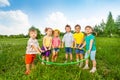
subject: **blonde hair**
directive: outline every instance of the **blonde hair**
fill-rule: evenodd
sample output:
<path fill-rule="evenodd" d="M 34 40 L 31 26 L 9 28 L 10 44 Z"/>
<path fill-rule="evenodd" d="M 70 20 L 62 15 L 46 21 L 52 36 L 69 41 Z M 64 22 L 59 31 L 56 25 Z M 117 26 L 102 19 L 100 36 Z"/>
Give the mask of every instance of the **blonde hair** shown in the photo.
<path fill-rule="evenodd" d="M 57 33 L 60 34 L 60 30 L 56 29 L 53 31 L 53 35 L 55 31 L 59 32 Z"/>

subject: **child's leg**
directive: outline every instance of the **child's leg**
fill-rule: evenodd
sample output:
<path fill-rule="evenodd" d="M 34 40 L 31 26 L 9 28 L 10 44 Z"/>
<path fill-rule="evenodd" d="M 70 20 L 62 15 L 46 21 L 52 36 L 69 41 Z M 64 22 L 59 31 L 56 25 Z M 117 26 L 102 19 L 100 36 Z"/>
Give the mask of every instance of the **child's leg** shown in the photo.
<path fill-rule="evenodd" d="M 56 52 L 55 55 L 55 61 L 56 61 L 58 56 L 58 52 Z"/>
<path fill-rule="evenodd" d="M 42 56 L 42 60 L 44 60 L 40 63 L 43 64 L 45 63 L 43 61 L 45 60 L 45 56 Z"/>
<path fill-rule="evenodd" d="M 96 60 L 95 59 L 96 51 L 91 51 L 90 57 L 92 61 L 93 65 L 93 68 L 96 68 Z"/>
<path fill-rule="evenodd" d="M 46 61 L 49 62 L 49 57 L 46 57 Z"/>
<path fill-rule="evenodd" d="M 72 53 L 70 53 L 70 59 L 72 62 Z"/>
<path fill-rule="evenodd" d="M 83 58 L 83 54 L 81 52 L 79 56 L 82 61 Z"/>
<path fill-rule="evenodd" d="M 26 64 L 26 72 L 29 71 L 30 71 L 30 64 Z"/>
<path fill-rule="evenodd" d="M 32 62 L 31 67 L 31 69 L 34 69 L 35 67 L 34 62 Z"/>
<path fill-rule="evenodd" d="M 93 62 L 93 67 L 97 68 L 96 67 L 96 60 L 91 61 Z"/>
<path fill-rule="evenodd" d="M 26 70 L 25 74 L 29 74 L 30 72 L 30 66 L 32 59 L 32 55 L 30 54 L 26 54 L 25 57 L 26 69 Z"/>
<path fill-rule="evenodd" d="M 55 60 L 55 51 L 53 51 L 52 58 L 52 62 L 56 61 Z"/>
<path fill-rule="evenodd" d="M 65 56 L 66 60 L 68 60 L 68 53 L 66 53 Z"/>
<path fill-rule="evenodd" d="M 76 53 L 76 60 L 79 61 L 79 55 L 80 54 Z"/>

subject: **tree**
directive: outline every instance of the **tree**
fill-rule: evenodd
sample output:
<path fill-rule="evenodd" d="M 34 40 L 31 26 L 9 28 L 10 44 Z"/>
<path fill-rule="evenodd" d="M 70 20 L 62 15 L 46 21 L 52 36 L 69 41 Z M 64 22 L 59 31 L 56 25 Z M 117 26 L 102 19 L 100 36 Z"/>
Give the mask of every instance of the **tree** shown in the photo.
<path fill-rule="evenodd" d="M 120 35 L 120 15 L 119 15 L 116 20 L 115 25 L 117 29 L 116 33 Z"/>
<path fill-rule="evenodd" d="M 105 33 L 111 36 L 112 36 L 113 33 L 115 33 L 116 29 L 113 17 L 112 18 L 112 13 L 110 11 L 109 13 L 106 25 L 105 29 Z"/>
<path fill-rule="evenodd" d="M 93 27 L 95 34 L 96 32 L 99 37 L 99 35 L 103 35 L 106 24 L 105 23 L 103 19 L 102 22 L 100 25 L 95 25 L 94 29 Z"/>

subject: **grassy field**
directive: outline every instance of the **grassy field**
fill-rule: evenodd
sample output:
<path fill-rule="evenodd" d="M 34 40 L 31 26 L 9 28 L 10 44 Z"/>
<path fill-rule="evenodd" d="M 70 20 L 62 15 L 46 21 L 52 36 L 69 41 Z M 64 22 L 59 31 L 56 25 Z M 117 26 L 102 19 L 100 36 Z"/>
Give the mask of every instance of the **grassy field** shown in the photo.
<path fill-rule="evenodd" d="M 97 53 L 96 57 L 97 63 L 97 72 L 93 74 L 89 73 L 89 70 L 84 70 L 75 65 L 64 66 L 48 65 L 42 65 L 40 64 L 40 60 L 37 58 L 36 57 L 35 64 L 35 69 L 33 69 L 31 74 L 27 76 L 27 75 L 24 74 L 25 70 L 24 55 L 25 55 L 26 45 L 28 39 L 0 39 L 0 80 L 120 80 L 120 38 L 112 38 L 98 37 L 96 38 L 97 48 Z M 64 54 L 65 54 L 63 49 L 62 48 L 59 54 L 58 62 L 63 62 L 64 60 Z M 74 57 L 74 62 L 75 60 L 75 53 L 73 53 Z M 41 40 L 39 40 L 40 45 L 42 45 L 41 42 Z M 92 64 L 90 62 L 90 68 Z"/>

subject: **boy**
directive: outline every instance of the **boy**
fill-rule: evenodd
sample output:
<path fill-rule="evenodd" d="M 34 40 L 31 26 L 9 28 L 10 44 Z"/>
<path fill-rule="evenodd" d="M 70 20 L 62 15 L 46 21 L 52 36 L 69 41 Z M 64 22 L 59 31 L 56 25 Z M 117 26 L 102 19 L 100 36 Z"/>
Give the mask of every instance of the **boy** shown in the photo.
<path fill-rule="evenodd" d="M 71 28 L 70 25 L 66 25 L 65 28 L 66 32 L 64 36 L 63 35 L 62 44 L 62 49 L 65 43 L 65 52 L 66 50 L 65 59 L 66 57 L 65 64 L 67 62 L 68 58 L 68 54 L 70 54 L 70 60 L 72 63 L 72 49 L 74 40 L 73 35 L 71 32 Z"/>
<path fill-rule="evenodd" d="M 75 28 L 75 32 L 73 36 L 74 36 L 75 43 L 75 47 L 76 59 L 77 63 L 79 60 L 79 59 L 83 59 L 83 57 L 84 51 L 82 49 L 78 49 L 82 46 L 84 39 L 84 35 L 81 31 L 80 33 L 81 27 L 80 25 L 76 25 Z M 80 65 L 78 63 L 77 66 L 78 64 L 80 68 L 81 67 L 83 66 L 83 62 L 81 62 Z"/>
<path fill-rule="evenodd" d="M 30 30 L 29 28 L 29 33 L 30 39 L 28 40 L 26 53 L 25 58 L 26 67 L 26 71 L 25 74 L 30 74 L 30 67 L 31 65 L 33 69 L 34 65 L 34 60 L 36 56 L 37 53 L 40 53 L 41 49 L 40 50 L 39 44 L 36 38 L 37 36 L 37 32 L 35 28 L 31 28 Z"/>
<path fill-rule="evenodd" d="M 86 49 L 87 51 L 85 55 L 85 57 L 86 59 L 90 53 L 90 59 L 92 60 L 93 66 L 93 68 L 89 71 L 92 73 L 94 73 L 96 70 L 96 62 L 95 58 L 96 52 L 95 39 L 95 38 L 92 34 L 93 29 L 92 28 L 91 26 L 86 26 L 85 29 L 85 33 L 88 35 L 85 37 L 85 41 L 83 45 L 80 49 L 82 49 L 86 44 Z M 89 69 L 88 63 L 88 59 L 87 59 L 85 65 L 86 66 L 82 69 Z"/>

